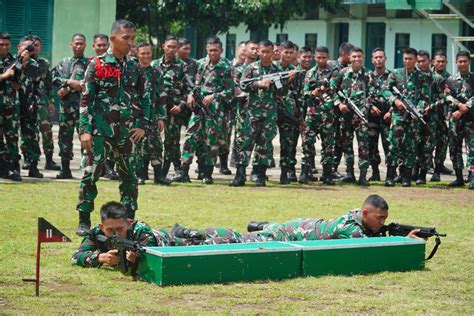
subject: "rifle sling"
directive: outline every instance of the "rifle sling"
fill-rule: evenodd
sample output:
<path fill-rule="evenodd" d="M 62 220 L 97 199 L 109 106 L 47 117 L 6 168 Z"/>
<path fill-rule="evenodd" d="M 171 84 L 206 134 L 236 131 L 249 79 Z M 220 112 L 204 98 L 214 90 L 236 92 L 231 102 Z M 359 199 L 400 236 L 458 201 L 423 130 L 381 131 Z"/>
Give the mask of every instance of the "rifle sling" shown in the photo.
<path fill-rule="evenodd" d="M 438 248 L 441 243 L 441 240 L 439 236 L 436 236 L 435 241 L 435 245 L 428 257 L 424 260 L 426 261 L 429 260 L 434 256 L 437 251 Z"/>

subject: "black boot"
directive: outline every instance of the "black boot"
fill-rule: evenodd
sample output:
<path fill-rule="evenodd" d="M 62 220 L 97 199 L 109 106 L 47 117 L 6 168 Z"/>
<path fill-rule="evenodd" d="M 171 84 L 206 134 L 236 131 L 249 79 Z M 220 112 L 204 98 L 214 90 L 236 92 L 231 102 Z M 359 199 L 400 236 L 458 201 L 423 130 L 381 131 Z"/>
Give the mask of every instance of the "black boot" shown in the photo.
<path fill-rule="evenodd" d="M 77 235 L 83 237 L 81 236 L 85 236 L 89 231 L 91 226 L 90 213 L 88 212 L 83 212 L 79 211 L 79 223 L 76 232 Z"/>
<path fill-rule="evenodd" d="M 402 187 L 411 187 L 412 178 L 413 172 L 412 168 L 410 168 L 404 167 L 403 170 L 404 175 L 402 177 Z"/>
<path fill-rule="evenodd" d="M 422 168 L 420 171 L 419 176 L 416 182 L 416 185 L 422 185 L 426 184 L 426 181 L 427 169 Z"/>
<path fill-rule="evenodd" d="M 436 165 L 434 169 L 434 171 L 430 181 L 433 182 L 437 182 L 441 181 L 441 176 L 440 178 L 441 172 L 441 166 L 437 165 Z"/>
<path fill-rule="evenodd" d="M 288 178 L 288 167 L 284 166 L 282 166 L 281 169 L 280 179 L 279 183 L 282 185 L 285 185 L 290 184 L 290 180 Z"/>
<path fill-rule="evenodd" d="M 385 182 L 385 186 L 388 187 L 394 187 L 395 185 L 395 181 L 396 167 L 392 166 L 388 166 L 387 170 L 387 174 Z"/>
<path fill-rule="evenodd" d="M 177 159 L 179 160 L 173 161 L 174 170 L 176 171 L 179 171 L 181 168 L 182 167 L 181 160 Z"/>
<path fill-rule="evenodd" d="M 367 173 L 367 169 L 361 169 L 360 172 L 358 183 L 358 185 L 364 186 L 368 186 L 370 185 L 366 177 Z"/>
<path fill-rule="evenodd" d="M 172 180 L 168 179 L 165 177 L 162 169 L 162 165 L 161 164 L 159 165 L 153 166 L 154 172 L 154 183 L 159 184 L 166 185 L 170 185 L 172 182 Z"/>
<path fill-rule="evenodd" d="M 262 187 L 266 186 L 266 172 L 267 168 L 268 167 L 260 165 L 262 166 L 259 166 L 258 171 L 257 179 L 256 184 L 257 187 Z"/>
<path fill-rule="evenodd" d="M 229 182 L 229 185 L 234 187 L 243 186 L 245 185 L 245 180 L 246 182 L 245 175 L 245 166 L 241 165 L 238 164 L 236 174 L 234 179 Z"/>
<path fill-rule="evenodd" d="M 465 185 L 462 173 L 462 169 L 455 169 L 456 179 L 456 180 L 448 184 L 449 187 L 462 187 Z"/>
<path fill-rule="evenodd" d="M 29 170 L 30 168 L 31 163 L 30 159 L 24 156 L 23 155 L 24 159 L 24 160 L 22 168 L 24 170 Z"/>
<path fill-rule="evenodd" d="M 297 182 L 298 180 L 296 174 L 295 166 L 290 166 L 288 169 L 288 180 L 291 182 Z"/>
<path fill-rule="evenodd" d="M 137 184 L 139 185 L 143 185 L 145 184 L 144 173 L 143 168 L 141 168 L 137 167 L 136 170 Z"/>
<path fill-rule="evenodd" d="M 171 235 L 175 237 L 186 239 L 204 240 L 205 239 L 205 235 L 198 230 L 188 229 L 178 224 L 176 224 L 172 227 L 171 231 Z"/>
<path fill-rule="evenodd" d="M 57 179 L 69 179 L 73 178 L 70 168 L 70 161 L 68 160 L 61 160 L 61 170 L 56 176 Z"/>
<path fill-rule="evenodd" d="M 250 223 L 249 221 L 247 228 L 247 232 L 261 231 L 263 230 L 265 225 L 270 223 L 268 222 L 263 222 L 251 221 Z"/>
<path fill-rule="evenodd" d="M 112 180 L 118 180 L 119 178 L 118 174 L 115 172 L 114 167 L 114 162 L 108 159 L 105 162 L 105 173 L 104 177 L 109 179 Z"/>
<path fill-rule="evenodd" d="M 310 161 L 311 169 L 312 167 L 311 172 L 313 174 L 317 174 L 318 172 L 318 171 L 315 164 L 315 158 L 314 156 L 308 161 Z"/>
<path fill-rule="evenodd" d="M 442 174 L 449 175 L 453 173 L 454 172 L 446 167 L 447 166 L 441 165 L 440 171 Z"/>
<path fill-rule="evenodd" d="M 148 158 L 144 158 L 143 161 L 143 174 L 144 180 L 148 180 L 150 179 L 149 176 L 149 172 L 148 174 L 150 161 Z"/>
<path fill-rule="evenodd" d="M 252 168 L 252 170 L 250 175 L 250 179 L 248 179 L 252 182 L 256 182 L 257 181 L 258 171 L 258 167 L 257 165 L 253 165 Z"/>
<path fill-rule="evenodd" d="M 344 177 L 338 172 L 338 166 L 340 165 L 336 164 L 333 167 L 332 171 L 332 175 L 331 175 L 333 179 L 339 180 L 340 179 Z"/>
<path fill-rule="evenodd" d="M 353 166 L 348 166 L 347 169 L 347 175 L 342 178 L 341 177 L 341 182 L 348 183 L 356 183 L 356 179 L 354 174 L 354 170 Z"/>
<path fill-rule="evenodd" d="M 419 178 L 420 168 L 420 164 L 418 163 L 417 162 L 412 170 L 411 179 L 411 180 L 415 181 Z"/>
<path fill-rule="evenodd" d="M 309 178 L 308 176 L 311 171 L 312 168 L 311 165 L 307 164 L 303 164 L 305 165 L 302 165 L 300 177 L 298 181 L 299 183 L 304 184 L 308 184 L 309 182 Z"/>
<path fill-rule="evenodd" d="M 470 171 L 469 178 L 469 190 L 474 190 L 474 174 L 471 172 Z"/>
<path fill-rule="evenodd" d="M 401 165 L 398 170 L 398 174 L 395 169 L 394 182 L 397 183 L 401 184 L 403 179 L 403 175 L 402 177 L 403 172 L 403 168 Z"/>
<path fill-rule="evenodd" d="M 198 166 L 195 170 L 195 174 L 196 172 L 198 175 L 197 180 L 201 180 L 205 177 L 204 176 L 205 167 L 201 159 L 197 161 Z"/>
<path fill-rule="evenodd" d="M 163 173 L 163 177 L 165 177 L 166 178 L 169 171 L 170 165 L 171 165 L 171 161 L 167 160 L 164 160 L 163 165 L 162 171 Z"/>
<path fill-rule="evenodd" d="M 7 174 L 9 167 L 7 161 L 2 157 L 0 157 L 0 178 L 5 178 Z"/>
<path fill-rule="evenodd" d="M 379 181 L 381 180 L 380 176 L 379 165 L 377 164 L 373 164 L 372 166 L 371 164 L 372 170 L 372 174 L 370 178 L 369 177 L 369 181 Z"/>
<path fill-rule="evenodd" d="M 219 173 L 225 175 L 232 175 L 232 173 L 230 169 L 229 171 L 228 164 L 228 156 L 226 155 L 221 155 L 220 158 L 220 164 Z"/>
<path fill-rule="evenodd" d="M 37 178 L 43 178 L 43 174 L 39 172 L 38 168 L 37 167 L 38 162 L 36 161 L 30 163 L 30 169 L 29 167 L 28 177 Z"/>
<path fill-rule="evenodd" d="M 332 177 L 332 167 L 329 165 L 323 165 L 323 173 L 321 177 L 320 176 L 320 181 L 327 185 L 335 185 L 336 183 L 334 179 Z"/>
<path fill-rule="evenodd" d="M 176 173 L 173 177 L 172 180 L 174 182 L 186 183 L 190 183 L 191 181 L 189 177 L 189 165 L 185 164 L 181 166 L 181 167 Z"/>
<path fill-rule="evenodd" d="M 20 174 L 20 166 L 18 161 L 13 163 L 12 162 L 5 164 L 6 172 L 4 175 L 5 178 L 14 181 L 22 181 L 22 178 Z"/>
<path fill-rule="evenodd" d="M 204 171 L 203 178 L 201 182 L 203 183 L 201 184 L 213 184 L 214 182 L 213 177 L 212 179 L 212 175 L 214 167 L 215 166 L 210 166 L 206 165 L 204 167 Z"/>
<path fill-rule="evenodd" d="M 52 158 L 52 154 L 48 154 L 46 157 L 46 161 L 44 169 L 45 168 L 47 170 L 59 170 L 62 168 L 55 163 Z"/>

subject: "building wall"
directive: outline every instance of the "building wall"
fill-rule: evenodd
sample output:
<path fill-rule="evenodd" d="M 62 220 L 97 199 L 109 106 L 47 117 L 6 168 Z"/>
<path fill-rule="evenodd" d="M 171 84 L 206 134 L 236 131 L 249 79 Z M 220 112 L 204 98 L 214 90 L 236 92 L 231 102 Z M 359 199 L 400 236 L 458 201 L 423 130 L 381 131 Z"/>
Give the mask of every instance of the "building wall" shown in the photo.
<path fill-rule="evenodd" d="M 95 33 L 99 33 L 110 34 L 110 27 L 115 20 L 116 12 L 116 0 L 56 0 L 54 4 L 53 41 L 52 45 L 53 49 L 52 54 L 52 64 L 56 65 L 62 58 L 70 56 L 72 53 L 69 45 L 71 37 L 74 33 L 82 33 L 86 36 L 87 44 L 85 55 L 89 56 L 94 54 L 92 47 L 92 39 Z"/>

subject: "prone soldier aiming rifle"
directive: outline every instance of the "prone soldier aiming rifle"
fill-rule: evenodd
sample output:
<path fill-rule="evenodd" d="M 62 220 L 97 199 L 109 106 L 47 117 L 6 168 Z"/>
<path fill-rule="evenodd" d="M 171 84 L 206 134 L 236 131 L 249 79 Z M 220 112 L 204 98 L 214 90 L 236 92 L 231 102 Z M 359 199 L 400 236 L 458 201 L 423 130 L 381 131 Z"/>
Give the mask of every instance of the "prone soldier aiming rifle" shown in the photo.
<path fill-rule="evenodd" d="M 107 237 L 103 235 L 98 235 L 97 238 L 98 241 L 104 243 L 108 249 L 116 249 L 118 252 L 118 256 L 120 260 L 119 266 L 122 273 L 127 273 L 129 269 L 129 263 L 127 259 L 127 251 L 139 252 L 138 254 L 143 251 L 143 247 L 139 243 L 138 241 L 134 241 L 118 237 L 114 232 L 111 237 Z M 131 267 L 130 271 L 132 276 L 135 277 L 139 262 L 139 255 Z"/>

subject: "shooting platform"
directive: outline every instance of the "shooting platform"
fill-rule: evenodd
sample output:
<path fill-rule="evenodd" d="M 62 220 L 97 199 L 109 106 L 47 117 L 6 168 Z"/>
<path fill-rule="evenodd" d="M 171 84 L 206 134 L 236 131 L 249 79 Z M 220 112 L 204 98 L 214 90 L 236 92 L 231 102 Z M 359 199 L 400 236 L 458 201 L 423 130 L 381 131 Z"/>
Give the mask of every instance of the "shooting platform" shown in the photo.
<path fill-rule="evenodd" d="M 220 283 L 239 281 L 268 280 L 276 280 L 292 278 L 302 276 L 313 276 L 329 274 L 338 275 L 346 275 L 387 271 L 398 271 L 419 270 L 424 268 L 425 241 L 402 237 L 383 237 L 379 238 L 368 238 L 337 240 L 329 240 L 294 242 L 270 242 L 243 244 L 233 244 L 211 245 L 180 247 L 147 247 L 141 257 L 138 273 L 141 278 L 147 281 L 161 285 Z"/>

